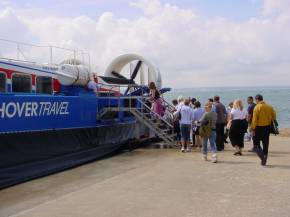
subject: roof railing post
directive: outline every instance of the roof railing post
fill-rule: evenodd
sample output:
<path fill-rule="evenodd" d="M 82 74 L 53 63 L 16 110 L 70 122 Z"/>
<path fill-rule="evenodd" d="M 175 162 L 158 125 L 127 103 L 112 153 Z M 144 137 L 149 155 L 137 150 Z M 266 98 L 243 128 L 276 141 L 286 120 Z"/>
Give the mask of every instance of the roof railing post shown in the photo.
<path fill-rule="evenodd" d="M 91 66 L 90 53 L 88 53 L 88 61 L 89 69 L 91 72 Z"/>
<path fill-rule="evenodd" d="M 85 60 L 84 55 L 85 54 L 84 51 L 81 51 L 82 59 L 83 64 L 85 64 Z"/>
<path fill-rule="evenodd" d="M 50 47 L 50 64 L 53 64 L 53 47 L 52 46 L 48 46 Z"/>
<path fill-rule="evenodd" d="M 17 44 L 17 60 L 19 60 L 20 48 L 20 44 L 18 42 Z"/>
<path fill-rule="evenodd" d="M 78 51 L 74 50 L 73 52 L 74 58 L 74 63 L 76 63 L 76 52 Z"/>

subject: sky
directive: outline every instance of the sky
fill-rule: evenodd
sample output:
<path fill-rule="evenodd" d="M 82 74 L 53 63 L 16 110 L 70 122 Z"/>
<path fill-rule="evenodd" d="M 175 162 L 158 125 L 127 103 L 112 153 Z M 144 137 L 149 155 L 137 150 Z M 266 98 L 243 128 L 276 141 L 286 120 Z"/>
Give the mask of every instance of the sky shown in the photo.
<path fill-rule="evenodd" d="M 126 53 L 136 53 L 143 56 L 159 68 L 162 74 L 163 85 L 178 88 L 210 86 L 289 86 L 290 82 L 290 0 L 157 0 L 52 0 L 48 1 L 34 0 L 0 0 L 0 38 L 44 45 L 54 45 L 67 48 L 83 50 L 90 53 L 93 70 L 101 75 L 112 60 L 119 55 Z M 21 49 L 25 59 L 48 62 L 46 48 L 29 48 L 23 45 Z M 0 41 L 0 56 L 15 56 L 15 45 Z M 59 61 L 72 53 L 64 54 L 55 50 L 54 54 Z"/>

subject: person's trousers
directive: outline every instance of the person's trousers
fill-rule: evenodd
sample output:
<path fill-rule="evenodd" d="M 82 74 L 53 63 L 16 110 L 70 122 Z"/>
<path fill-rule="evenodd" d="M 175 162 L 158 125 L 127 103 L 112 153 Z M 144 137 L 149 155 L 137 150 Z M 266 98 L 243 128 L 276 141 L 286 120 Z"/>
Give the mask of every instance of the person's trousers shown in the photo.
<path fill-rule="evenodd" d="M 194 148 L 196 144 L 195 139 L 195 133 L 196 132 L 192 131 L 192 145 Z"/>
<path fill-rule="evenodd" d="M 225 124 L 223 123 L 217 123 L 216 126 L 216 142 L 217 150 L 220 151 L 224 150 L 224 143 L 225 139 L 224 135 L 225 137 L 224 132 Z"/>
<path fill-rule="evenodd" d="M 175 121 L 173 127 L 174 125 L 174 131 L 176 134 L 176 140 L 179 141 L 181 140 L 180 127 L 179 121 Z"/>
<path fill-rule="evenodd" d="M 262 126 L 257 126 L 255 130 L 255 136 L 253 137 L 254 147 L 255 151 L 260 158 L 261 159 L 268 156 L 269 143 L 270 131 L 270 126 L 266 126 L 260 127 Z M 263 148 L 262 148 L 260 143 L 261 143 L 262 141 Z"/>
<path fill-rule="evenodd" d="M 180 124 L 181 140 L 181 141 L 185 142 L 189 142 L 190 140 L 190 135 L 191 125 L 189 124 Z"/>
<path fill-rule="evenodd" d="M 225 133 L 224 134 L 224 142 L 227 143 L 227 139 L 229 135 L 229 129 L 226 129 Z"/>
<path fill-rule="evenodd" d="M 217 151 L 215 140 L 216 140 L 216 131 L 212 131 L 209 137 L 207 137 L 203 138 L 203 155 L 207 155 L 208 152 L 207 148 L 208 144 L 208 140 L 209 141 L 211 149 L 212 154 L 215 154 Z"/>

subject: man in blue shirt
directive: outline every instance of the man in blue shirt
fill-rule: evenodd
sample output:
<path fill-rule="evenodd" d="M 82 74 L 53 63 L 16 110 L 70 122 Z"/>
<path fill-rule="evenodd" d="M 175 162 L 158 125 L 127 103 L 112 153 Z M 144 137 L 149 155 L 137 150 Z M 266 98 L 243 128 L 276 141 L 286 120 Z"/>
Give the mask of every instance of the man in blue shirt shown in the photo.
<path fill-rule="evenodd" d="M 191 150 L 189 148 L 190 137 L 191 125 L 194 119 L 194 113 L 193 109 L 189 106 L 190 101 L 187 99 L 184 101 L 184 105 L 180 106 L 176 112 L 173 114 L 176 116 L 180 114 L 181 116 L 180 122 L 181 136 L 181 140 L 182 146 L 181 151 L 183 152 Z"/>

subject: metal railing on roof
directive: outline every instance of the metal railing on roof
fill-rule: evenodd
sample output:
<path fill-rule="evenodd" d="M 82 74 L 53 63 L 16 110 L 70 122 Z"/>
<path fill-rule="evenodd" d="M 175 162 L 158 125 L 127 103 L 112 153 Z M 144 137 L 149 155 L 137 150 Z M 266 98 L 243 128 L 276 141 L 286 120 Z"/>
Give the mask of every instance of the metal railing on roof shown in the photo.
<path fill-rule="evenodd" d="M 86 64 L 91 70 L 91 65 L 90 54 L 87 52 L 82 51 L 84 50 L 66 48 L 58 46 L 46 45 L 39 45 L 28 43 L 15 41 L 7 39 L 4 39 L 0 38 L 0 42 L 5 43 L 11 44 L 14 48 L 15 50 L 16 48 L 16 53 L 13 53 L 14 57 L 10 56 L 6 53 L 7 54 L 2 54 L 2 59 L 14 60 L 33 63 L 39 62 L 37 58 L 34 60 L 28 57 L 25 53 L 24 49 L 22 49 L 24 46 L 34 48 L 39 48 L 47 49 L 46 56 L 47 54 L 49 55 L 47 60 L 46 60 L 49 64 L 54 65 L 59 65 L 60 62 L 54 62 L 56 58 L 55 59 L 54 52 L 57 48 L 57 50 L 65 51 L 70 53 L 69 57 L 65 58 L 62 59 L 62 61 L 66 59 L 73 59 L 76 61 L 80 54 L 81 60 L 84 64 Z M 14 51 L 9 50 L 9 54 L 10 53 Z M 86 61 L 87 58 L 87 63 Z"/>

